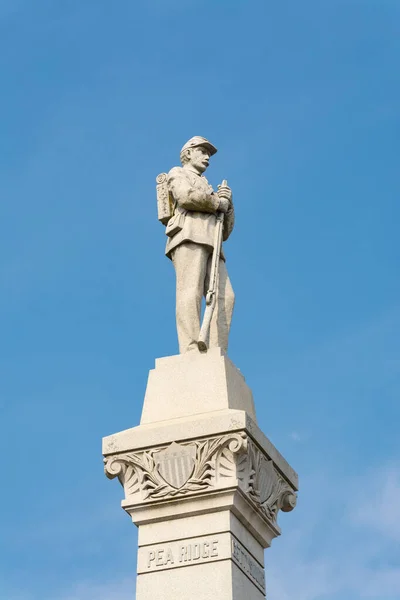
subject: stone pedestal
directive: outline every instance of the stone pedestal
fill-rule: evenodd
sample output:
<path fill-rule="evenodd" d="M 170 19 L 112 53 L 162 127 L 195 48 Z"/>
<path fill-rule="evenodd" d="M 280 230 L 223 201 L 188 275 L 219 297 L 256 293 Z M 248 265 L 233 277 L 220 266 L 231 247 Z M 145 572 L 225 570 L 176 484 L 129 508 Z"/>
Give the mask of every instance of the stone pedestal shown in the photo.
<path fill-rule="evenodd" d="M 218 348 L 213 348 L 205 354 L 190 352 L 185 354 L 157 359 L 155 369 L 150 371 L 145 397 L 141 421 L 141 425 L 172 419 L 177 417 L 190 416 L 228 408 L 245 410 L 253 420 L 256 420 L 253 398 L 251 391 L 246 384 L 243 376 L 226 355 Z"/>
<path fill-rule="evenodd" d="M 110 479 L 117 476 L 124 488 L 125 496 L 122 505 L 139 529 L 137 600 L 245 600 L 262 600 L 265 594 L 264 550 L 280 532 L 277 520 L 279 511 L 291 511 L 296 504 L 297 475 L 256 425 L 252 395 L 241 374 L 218 348 L 203 355 L 192 353 L 158 360 L 154 371 L 150 372 L 140 426 L 103 438 L 106 474 Z"/>

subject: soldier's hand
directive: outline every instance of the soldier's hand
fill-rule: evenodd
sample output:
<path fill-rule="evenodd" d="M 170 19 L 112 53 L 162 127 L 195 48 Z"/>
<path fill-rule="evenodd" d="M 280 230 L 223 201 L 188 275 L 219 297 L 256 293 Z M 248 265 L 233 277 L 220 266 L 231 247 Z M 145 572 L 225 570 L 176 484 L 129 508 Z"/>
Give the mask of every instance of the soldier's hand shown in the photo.
<path fill-rule="evenodd" d="M 220 199 L 224 198 L 230 201 L 232 200 L 232 193 L 231 189 L 227 186 L 222 186 L 224 187 L 219 187 L 217 193 Z"/>
<path fill-rule="evenodd" d="M 219 211 L 225 213 L 230 209 L 231 205 L 231 204 L 230 200 L 224 197 L 220 197 L 219 200 L 218 212 Z"/>

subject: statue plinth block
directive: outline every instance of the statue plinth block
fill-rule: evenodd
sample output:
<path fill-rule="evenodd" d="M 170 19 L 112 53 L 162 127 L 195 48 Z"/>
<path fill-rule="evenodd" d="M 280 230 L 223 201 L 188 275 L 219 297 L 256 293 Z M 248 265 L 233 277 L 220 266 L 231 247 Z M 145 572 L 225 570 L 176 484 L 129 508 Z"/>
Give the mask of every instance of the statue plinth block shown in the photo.
<path fill-rule="evenodd" d="M 203 354 L 194 351 L 179 355 L 157 359 L 155 369 L 150 371 L 148 381 L 141 420 L 141 424 L 156 422 L 178 417 L 189 416 L 228 408 L 245 410 L 253 420 L 256 420 L 253 398 L 250 388 L 246 385 L 244 377 L 220 348 L 214 348 Z"/>
<path fill-rule="evenodd" d="M 188 600 L 193 598 L 226 600 L 263 599 L 265 592 L 263 551 L 280 532 L 277 520 L 279 511 L 290 511 L 295 507 L 298 476 L 256 425 L 252 395 L 241 374 L 218 348 L 204 355 L 183 356 L 160 359 L 149 377 L 141 425 L 103 439 L 106 475 L 110 478 L 118 477 L 126 493 L 122 505 L 139 529 L 137 600 Z"/>

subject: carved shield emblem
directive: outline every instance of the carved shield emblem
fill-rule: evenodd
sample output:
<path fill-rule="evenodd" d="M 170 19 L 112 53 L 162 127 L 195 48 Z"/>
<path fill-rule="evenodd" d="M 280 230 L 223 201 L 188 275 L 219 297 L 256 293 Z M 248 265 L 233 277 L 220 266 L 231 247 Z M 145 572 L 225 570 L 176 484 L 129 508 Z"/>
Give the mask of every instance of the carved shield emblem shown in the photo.
<path fill-rule="evenodd" d="M 154 460 L 159 473 L 168 484 L 177 489 L 181 488 L 190 478 L 194 470 L 196 455 L 196 446 L 192 444 L 184 446 L 173 442 L 168 448 L 154 455 Z"/>
<path fill-rule="evenodd" d="M 260 503 L 263 504 L 271 495 L 277 482 L 277 477 L 273 465 L 272 461 L 268 460 L 262 455 L 259 465 L 259 470 L 257 478 L 257 485 L 258 491 L 260 498 Z"/>

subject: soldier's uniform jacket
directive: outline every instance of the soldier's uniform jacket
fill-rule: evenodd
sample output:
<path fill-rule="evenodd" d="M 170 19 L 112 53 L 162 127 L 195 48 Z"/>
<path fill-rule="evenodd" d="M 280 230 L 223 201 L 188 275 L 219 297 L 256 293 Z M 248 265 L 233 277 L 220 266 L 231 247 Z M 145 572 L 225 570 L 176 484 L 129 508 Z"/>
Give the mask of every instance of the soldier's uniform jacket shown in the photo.
<path fill-rule="evenodd" d="M 185 242 L 192 242 L 205 245 L 213 249 L 216 218 L 219 205 L 219 198 L 205 177 L 197 174 L 187 168 L 173 167 L 168 174 L 168 187 L 176 206 L 175 210 L 184 214 L 182 229 L 172 237 L 168 238 L 166 249 L 166 255 L 171 258 L 171 252 L 179 245 Z M 233 229 L 234 223 L 234 212 L 233 204 L 225 215 L 224 221 L 223 240 L 227 240 Z"/>

